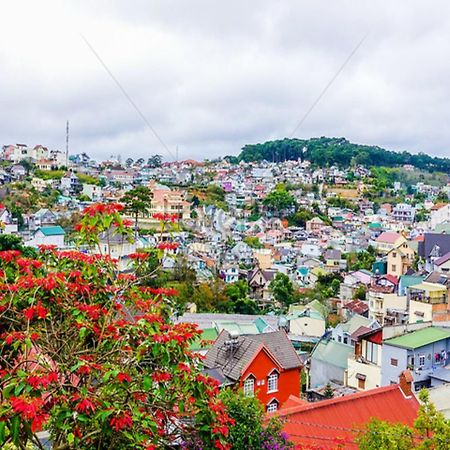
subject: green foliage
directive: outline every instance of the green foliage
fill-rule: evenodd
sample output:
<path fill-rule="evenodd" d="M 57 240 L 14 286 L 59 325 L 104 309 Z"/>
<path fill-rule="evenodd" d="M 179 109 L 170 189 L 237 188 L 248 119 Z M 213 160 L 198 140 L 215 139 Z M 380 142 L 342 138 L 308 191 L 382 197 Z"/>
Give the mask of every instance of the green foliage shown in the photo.
<path fill-rule="evenodd" d="M 244 241 L 244 242 L 252 248 L 255 249 L 261 249 L 264 247 L 262 243 L 260 241 L 258 237 L 254 236 L 247 236 L 243 239 Z"/>
<path fill-rule="evenodd" d="M 295 139 L 285 139 L 256 144 L 244 145 L 238 159 L 246 162 L 268 160 L 266 161 L 307 160 L 313 164 L 321 167 L 335 165 L 346 168 L 354 164 L 361 164 L 367 166 L 382 166 L 393 167 L 405 164 L 409 164 L 415 167 L 429 171 L 435 171 L 450 172 L 450 159 L 444 158 L 432 157 L 423 153 L 413 154 L 406 152 L 396 152 L 386 150 L 377 146 L 354 144 L 343 138 L 334 138 L 320 137 L 307 140 Z"/>
<path fill-rule="evenodd" d="M 45 180 L 60 180 L 65 175 L 65 171 L 63 170 L 45 170 L 37 169 L 34 171 L 34 175 L 38 178 Z"/>
<path fill-rule="evenodd" d="M 324 395 L 326 399 L 330 399 L 334 397 L 334 390 L 332 388 L 330 383 L 327 383 L 327 384 L 324 391 Z"/>
<path fill-rule="evenodd" d="M 21 237 L 14 235 L 10 235 L 0 234 L 0 251 L 15 250 L 19 251 L 26 257 L 30 258 L 34 258 L 37 256 L 37 252 L 34 248 L 23 245 L 23 241 Z"/>
<path fill-rule="evenodd" d="M 213 205 L 225 211 L 228 210 L 228 206 L 225 200 L 225 192 L 220 186 L 213 184 L 209 184 L 206 189 L 204 203 L 207 205 Z"/>
<path fill-rule="evenodd" d="M 139 215 L 147 214 L 150 210 L 151 204 L 151 193 L 150 189 L 144 186 L 139 186 L 129 191 L 122 197 L 122 201 L 125 205 L 125 209 L 127 212 L 135 217 L 135 229 L 137 229 L 138 219 Z"/>
<path fill-rule="evenodd" d="M 290 279 L 287 275 L 280 272 L 278 272 L 270 283 L 269 287 L 275 299 L 283 306 L 287 308 L 289 305 L 296 302 L 298 298 L 294 289 L 294 285 Z"/>
<path fill-rule="evenodd" d="M 351 209 L 351 210 L 355 211 L 359 208 L 356 205 L 347 199 L 341 198 L 343 197 L 337 196 L 339 197 L 330 197 L 326 199 L 326 203 L 330 206 L 334 207 Z"/>
<path fill-rule="evenodd" d="M 285 186 L 282 184 L 278 184 L 276 188 L 267 195 L 263 201 L 263 204 L 273 213 L 278 215 L 284 212 L 295 206 L 296 202 L 295 197 L 287 191 Z"/>
<path fill-rule="evenodd" d="M 300 208 L 292 215 L 288 218 L 289 224 L 292 225 L 300 227 L 305 227 L 307 221 L 311 220 L 314 216 L 313 212 L 309 210 L 304 208 Z"/>
<path fill-rule="evenodd" d="M 371 271 L 374 264 L 376 260 L 376 251 L 372 246 L 368 246 L 367 250 L 363 250 L 358 252 L 352 252 L 348 253 L 346 257 L 347 263 L 347 270 L 350 271 L 360 270 L 363 269 Z"/>
<path fill-rule="evenodd" d="M 233 449 L 270 450 L 274 449 L 285 450 L 294 447 L 287 442 L 287 437 L 281 430 L 282 423 L 274 417 L 266 421 L 264 409 L 260 402 L 254 397 L 250 397 L 244 396 L 242 392 L 236 393 L 229 389 L 225 389 L 220 394 L 220 398 L 225 406 L 230 417 L 234 420 L 235 424 L 229 427 L 229 435 L 228 437 Z"/>
<path fill-rule="evenodd" d="M 78 179 L 82 184 L 99 185 L 100 185 L 100 183 L 99 179 L 87 174 L 81 173 L 77 173 L 76 175 Z"/>

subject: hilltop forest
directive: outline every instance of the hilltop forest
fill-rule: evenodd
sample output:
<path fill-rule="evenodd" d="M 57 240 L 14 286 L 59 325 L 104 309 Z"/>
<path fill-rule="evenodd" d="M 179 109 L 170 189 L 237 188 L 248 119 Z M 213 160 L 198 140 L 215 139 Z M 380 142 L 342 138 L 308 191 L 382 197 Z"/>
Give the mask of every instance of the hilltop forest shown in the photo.
<path fill-rule="evenodd" d="M 243 147 L 237 160 L 247 162 L 258 162 L 264 160 L 275 162 L 300 159 L 309 161 L 317 167 L 323 167 L 335 165 L 343 167 L 348 167 L 355 164 L 367 166 L 375 166 L 394 167 L 409 164 L 419 169 L 432 172 L 436 171 L 450 173 L 450 159 L 430 156 L 424 153 L 412 154 L 406 151 L 400 152 L 390 151 L 377 146 L 364 145 L 351 143 L 346 138 L 335 138 L 321 137 L 306 140 L 298 139 L 284 139 L 255 144 L 248 144 Z"/>

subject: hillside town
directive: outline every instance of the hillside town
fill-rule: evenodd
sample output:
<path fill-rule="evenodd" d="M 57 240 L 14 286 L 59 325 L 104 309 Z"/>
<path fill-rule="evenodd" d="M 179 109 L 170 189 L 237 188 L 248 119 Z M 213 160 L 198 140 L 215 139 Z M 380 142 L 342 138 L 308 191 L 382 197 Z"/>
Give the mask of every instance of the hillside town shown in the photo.
<path fill-rule="evenodd" d="M 412 426 L 419 409 L 418 391 L 426 387 L 437 410 L 450 420 L 450 180 L 447 174 L 419 169 L 407 164 L 392 170 L 355 163 L 348 167 L 333 166 L 321 167 L 304 159 L 250 162 L 231 157 L 200 161 L 192 160 L 166 161 L 159 155 L 138 159 L 115 157 L 98 162 L 85 153 L 74 155 L 37 145 L 14 144 L 2 146 L 0 177 L 0 249 L 15 249 L 14 244 L 37 249 L 50 246 L 62 251 L 80 248 L 76 239 L 77 223 L 84 209 L 99 203 L 124 205 L 123 217 L 132 229 L 133 240 L 116 239 L 109 231 L 99 236 L 101 251 L 117 260 L 121 273 L 131 273 L 136 253 L 164 250 L 150 281 L 152 287 L 170 286 L 178 291 L 177 308 L 170 320 L 177 324 L 197 324 L 202 336 L 190 348 L 203 357 L 203 372 L 217 381 L 221 388 L 236 387 L 259 400 L 267 414 L 282 418 L 283 429 L 298 448 L 336 448 L 338 438 L 345 448 L 358 448 L 354 440 L 353 425 L 365 425 L 374 417 L 384 421 Z M 171 230 L 158 228 L 161 217 L 170 217 Z"/>

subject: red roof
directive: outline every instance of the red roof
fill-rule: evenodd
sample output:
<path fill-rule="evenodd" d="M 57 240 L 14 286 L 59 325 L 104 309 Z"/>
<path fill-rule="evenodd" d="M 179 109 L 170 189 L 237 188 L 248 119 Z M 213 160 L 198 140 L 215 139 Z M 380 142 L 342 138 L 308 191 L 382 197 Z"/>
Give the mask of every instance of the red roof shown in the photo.
<path fill-rule="evenodd" d="M 279 414 L 285 422 L 283 429 L 289 436 L 291 441 L 298 445 L 310 445 L 308 448 L 333 449 L 340 443 L 344 445 L 344 449 L 358 449 L 354 441 L 355 436 L 373 417 L 392 423 L 401 423 L 411 426 L 416 418 L 419 405 L 418 401 L 413 395 L 406 397 L 398 385 L 390 385 L 346 396 L 304 405 L 289 406 L 294 403 L 288 400 L 287 405 L 279 410 Z"/>

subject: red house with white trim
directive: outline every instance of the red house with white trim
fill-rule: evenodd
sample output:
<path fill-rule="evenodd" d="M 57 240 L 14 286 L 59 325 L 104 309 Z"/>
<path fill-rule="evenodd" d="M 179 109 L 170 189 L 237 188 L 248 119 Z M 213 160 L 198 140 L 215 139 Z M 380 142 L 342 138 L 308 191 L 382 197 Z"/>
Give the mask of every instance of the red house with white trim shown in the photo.
<path fill-rule="evenodd" d="M 269 413 L 278 410 L 291 395 L 299 396 L 301 383 L 300 376 L 302 364 L 292 344 L 283 330 L 255 335 L 240 336 L 236 334 L 232 334 L 223 330 L 212 347 L 205 356 L 204 365 L 208 374 L 218 380 L 222 386 L 237 386 L 242 389 L 246 395 L 255 395 L 265 407 Z"/>

